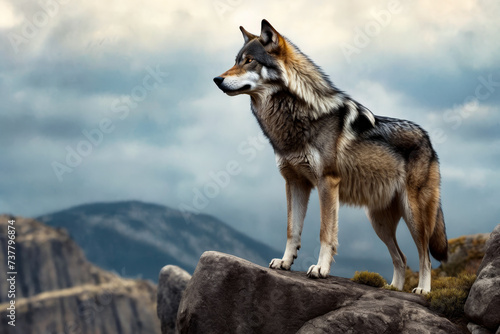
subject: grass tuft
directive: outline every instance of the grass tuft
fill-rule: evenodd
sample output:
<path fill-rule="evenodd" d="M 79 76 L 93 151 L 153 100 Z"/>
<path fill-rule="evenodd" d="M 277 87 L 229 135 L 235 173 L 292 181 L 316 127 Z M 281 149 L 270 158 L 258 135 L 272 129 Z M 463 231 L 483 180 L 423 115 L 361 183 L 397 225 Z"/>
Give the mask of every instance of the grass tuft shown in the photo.
<path fill-rule="evenodd" d="M 351 280 L 358 283 L 367 285 L 375 287 L 383 287 L 388 284 L 387 283 L 386 281 L 380 274 L 372 272 L 364 271 L 362 272 L 356 271 L 355 274 Z"/>
<path fill-rule="evenodd" d="M 464 306 L 470 290 L 476 278 L 476 275 L 466 273 L 462 273 L 457 277 L 437 277 L 432 283 L 432 289 L 430 293 L 426 295 L 426 297 L 430 304 L 430 308 L 435 311 L 442 314 L 450 320 L 454 320 L 464 318 Z"/>

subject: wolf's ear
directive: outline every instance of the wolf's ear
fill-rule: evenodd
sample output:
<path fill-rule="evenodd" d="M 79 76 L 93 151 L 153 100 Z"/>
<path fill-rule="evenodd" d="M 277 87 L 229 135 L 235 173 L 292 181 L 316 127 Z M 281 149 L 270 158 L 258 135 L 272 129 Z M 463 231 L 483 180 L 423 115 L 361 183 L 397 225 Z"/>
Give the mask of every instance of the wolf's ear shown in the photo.
<path fill-rule="evenodd" d="M 243 35 L 244 40 L 245 44 L 249 42 L 251 40 L 258 37 L 258 36 L 252 34 L 247 31 L 241 26 L 240 25 L 240 29 Z"/>
<path fill-rule="evenodd" d="M 281 36 L 271 25 L 266 19 L 262 20 L 261 29 L 260 41 L 268 51 L 278 47 L 279 43 L 279 40 Z"/>

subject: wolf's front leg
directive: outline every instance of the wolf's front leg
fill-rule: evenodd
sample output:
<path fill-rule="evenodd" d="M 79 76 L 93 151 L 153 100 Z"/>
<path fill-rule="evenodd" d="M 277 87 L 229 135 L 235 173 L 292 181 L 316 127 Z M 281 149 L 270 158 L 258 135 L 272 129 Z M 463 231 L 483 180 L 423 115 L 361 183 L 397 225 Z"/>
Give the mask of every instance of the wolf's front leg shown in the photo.
<path fill-rule="evenodd" d="M 302 179 L 287 179 L 285 176 L 286 182 L 287 214 L 287 239 L 286 248 L 282 259 L 273 259 L 270 263 L 269 267 L 275 269 L 280 269 L 289 270 L 294 260 L 297 256 L 297 252 L 301 245 L 301 235 L 309 198 L 312 187 L 311 183 L 309 181 Z"/>
<path fill-rule="evenodd" d="M 321 246 L 317 265 L 312 265 L 308 270 L 307 275 L 312 278 L 326 278 L 330 271 L 330 266 L 338 246 L 338 220 L 339 198 L 339 186 L 340 178 L 329 176 L 324 176 L 318 183 L 318 191 L 320 202 L 321 223 L 320 232 L 320 240 Z"/>

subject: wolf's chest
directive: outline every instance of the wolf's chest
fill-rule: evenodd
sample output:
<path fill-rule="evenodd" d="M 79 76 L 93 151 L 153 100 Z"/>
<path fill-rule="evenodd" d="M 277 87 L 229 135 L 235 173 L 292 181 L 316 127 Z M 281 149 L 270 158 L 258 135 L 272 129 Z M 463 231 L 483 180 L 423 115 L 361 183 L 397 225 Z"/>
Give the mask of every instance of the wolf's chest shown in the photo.
<path fill-rule="evenodd" d="M 291 175 L 295 177 L 306 178 L 315 186 L 321 173 L 322 165 L 323 165 L 320 154 L 314 147 L 306 146 L 304 149 L 287 153 L 285 154 L 275 153 L 276 161 L 278 167 L 283 175 Z"/>
<path fill-rule="evenodd" d="M 285 154 L 290 155 L 292 160 L 299 160 L 308 159 L 306 152 L 299 152 L 305 149 L 305 144 L 307 143 L 310 133 L 304 125 L 297 121 L 295 122 L 288 121 L 278 122 L 274 122 L 270 120 L 261 122 L 261 127 L 266 136 L 268 137 L 275 151 Z M 287 153 L 292 152 L 294 153 Z"/>
<path fill-rule="evenodd" d="M 302 151 L 306 149 L 306 144 L 310 141 L 314 128 L 312 120 L 305 116 L 306 112 L 302 104 L 286 95 L 284 96 L 278 94 L 263 105 L 256 106 L 252 104 L 252 110 L 260 126 L 264 133 L 269 139 L 275 151 L 283 155 L 294 152 L 293 160 L 306 158 Z"/>

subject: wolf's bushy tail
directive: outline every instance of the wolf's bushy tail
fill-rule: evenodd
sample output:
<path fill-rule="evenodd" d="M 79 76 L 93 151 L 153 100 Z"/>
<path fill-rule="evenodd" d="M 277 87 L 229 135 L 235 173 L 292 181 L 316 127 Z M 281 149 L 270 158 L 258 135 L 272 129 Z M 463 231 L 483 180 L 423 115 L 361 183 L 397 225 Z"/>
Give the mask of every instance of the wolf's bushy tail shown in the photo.
<path fill-rule="evenodd" d="M 444 218 L 441 206 L 440 204 L 437 212 L 435 226 L 434 230 L 429 242 L 429 247 L 431 255 L 437 260 L 442 262 L 446 262 L 448 258 L 448 243 L 446 234 Z"/>

